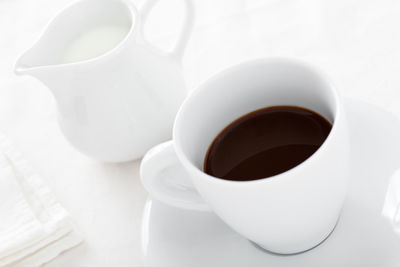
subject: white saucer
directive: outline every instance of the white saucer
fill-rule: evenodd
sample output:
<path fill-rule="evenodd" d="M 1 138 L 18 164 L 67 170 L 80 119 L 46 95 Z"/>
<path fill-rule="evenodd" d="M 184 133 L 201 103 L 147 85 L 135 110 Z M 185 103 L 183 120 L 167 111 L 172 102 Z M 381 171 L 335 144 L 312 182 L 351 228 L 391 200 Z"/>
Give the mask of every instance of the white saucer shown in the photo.
<path fill-rule="evenodd" d="M 400 179 L 390 179 L 395 169 L 400 168 L 400 121 L 392 114 L 375 106 L 357 101 L 346 99 L 346 106 L 351 133 L 353 174 L 350 182 L 348 196 L 341 217 L 335 230 L 327 240 L 317 247 L 307 252 L 289 256 L 276 255 L 263 251 L 233 231 L 212 213 L 191 211 L 178 209 L 150 199 L 145 210 L 142 236 L 146 267 L 285 267 L 289 266 L 326 267 L 353 267 L 357 266 L 368 267 L 400 267 Z"/>

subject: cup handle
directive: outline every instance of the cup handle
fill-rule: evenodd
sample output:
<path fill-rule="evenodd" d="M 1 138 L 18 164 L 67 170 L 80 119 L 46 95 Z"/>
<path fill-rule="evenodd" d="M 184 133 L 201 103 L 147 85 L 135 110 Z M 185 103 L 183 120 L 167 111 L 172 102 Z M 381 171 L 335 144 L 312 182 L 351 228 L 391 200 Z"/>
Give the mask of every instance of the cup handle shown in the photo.
<path fill-rule="evenodd" d="M 154 147 L 148 151 L 141 162 L 140 173 L 142 184 L 149 193 L 151 197 L 167 204 L 180 208 L 201 211 L 212 211 L 202 198 L 194 187 L 189 177 L 189 175 L 180 162 L 176 154 L 172 141 L 167 141 L 169 142 L 162 143 Z"/>
<path fill-rule="evenodd" d="M 193 30 L 194 23 L 195 11 L 194 4 L 192 0 L 183 0 L 185 4 L 185 17 L 183 23 L 182 30 L 176 42 L 175 46 L 170 53 L 175 58 L 180 61 L 182 58 L 188 42 L 191 34 Z M 140 10 L 140 14 L 142 18 L 142 30 L 141 28 L 143 39 L 144 37 L 144 25 L 151 11 L 159 0 L 147 0 Z"/>

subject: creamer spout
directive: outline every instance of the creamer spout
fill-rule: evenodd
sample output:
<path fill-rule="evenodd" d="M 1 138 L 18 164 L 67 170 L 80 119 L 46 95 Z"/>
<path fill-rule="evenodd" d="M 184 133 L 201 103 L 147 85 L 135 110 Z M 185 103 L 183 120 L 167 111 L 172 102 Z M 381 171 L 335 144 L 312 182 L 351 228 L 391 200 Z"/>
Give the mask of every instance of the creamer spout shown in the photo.
<path fill-rule="evenodd" d="M 39 79 L 41 79 L 44 73 L 48 71 L 53 67 L 49 66 L 43 62 L 41 62 L 40 55 L 38 55 L 39 50 L 34 47 L 33 47 L 22 54 L 17 60 L 14 66 L 14 70 L 15 74 L 20 75 L 30 75 L 35 77 Z"/>

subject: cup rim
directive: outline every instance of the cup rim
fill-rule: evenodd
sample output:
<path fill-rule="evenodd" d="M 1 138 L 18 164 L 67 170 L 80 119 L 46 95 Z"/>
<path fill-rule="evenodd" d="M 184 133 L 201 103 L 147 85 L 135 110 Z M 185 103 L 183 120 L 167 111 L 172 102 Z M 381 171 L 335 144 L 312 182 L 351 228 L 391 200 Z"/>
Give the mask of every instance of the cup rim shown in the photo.
<path fill-rule="evenodd" d="M 213 75 L 198 86 L 185 100 L 178 111 L 173 128 L 173 142 L 174 148 L 179 159 L 186 169 L 200 177 L 213 183 L 221 183 L 235 185 L 246 185 L 277 181 L 281 181 L 284 177 L 289 178 L 293 172 L 297 172 L 307 167 L 315 161 L 317 157 L 325 151 L 332 141 L 333 136 L 336 135 L 338 125 L 338 121 L 341 121 L 342 113 L 342 105 L 340 101 L 340 94 L 323 72 L 314 66 L 296 58 L 274 57 L 268 58 L 258 58 L 244 61 L 226 68 L 218 73 Z M 327 87 L 329 87 L 332 93 L 334 101 L 335 112 L 332 124 L 332 128 L 329 134 L 321 146 L 308 158 L 298 165 L 284 172 L 272 176 L 254 180 L 242 181 L 228 180 L 213 176 L 206 173 L 195 165 L 185 154 L 179 141 L 181 138 L 181 119 L 187 108 L 196 97 L 196 95 L 207 89 L 212 83 L 231 72 L 237 71 L 245 66 L 254 65 L 276 64 L 278 63 L 283 63 L 291 65 L 296 65 L 303 68 L 306 68 L 324 81 Z"/>

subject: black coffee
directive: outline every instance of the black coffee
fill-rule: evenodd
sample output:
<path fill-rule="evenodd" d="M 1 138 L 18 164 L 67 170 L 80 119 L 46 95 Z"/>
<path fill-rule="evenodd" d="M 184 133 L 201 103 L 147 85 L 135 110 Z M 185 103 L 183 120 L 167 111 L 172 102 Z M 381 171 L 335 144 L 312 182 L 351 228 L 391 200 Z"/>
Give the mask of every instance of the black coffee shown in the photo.
<path fill-rule="evenodd" d="M 269 177 L 286 171 L 300 164 L 313 154 L 322 144 L 330 132 L 332 125 L 322 116 L 308 109 L 292 106 L 275 106 L 255 111 L 241 117 L 226 127 L 213 141 L 206 155 L 204 163 L 204 170 L 207 174 L 227 180 L 244 181 L 255 180 Z"/>

